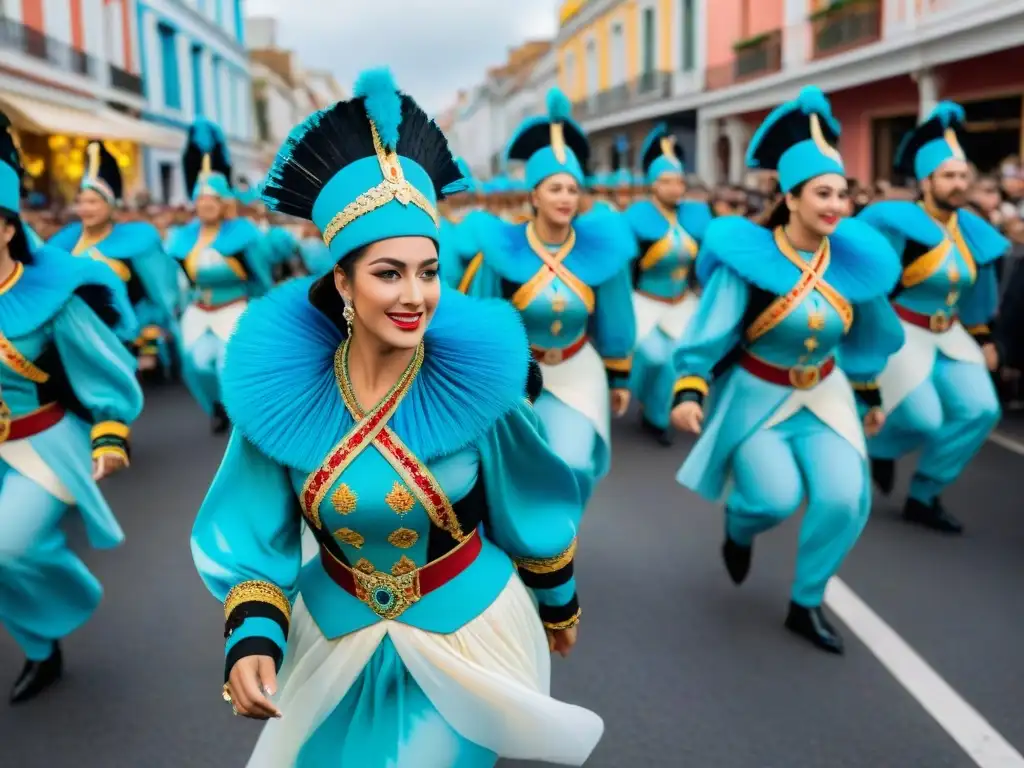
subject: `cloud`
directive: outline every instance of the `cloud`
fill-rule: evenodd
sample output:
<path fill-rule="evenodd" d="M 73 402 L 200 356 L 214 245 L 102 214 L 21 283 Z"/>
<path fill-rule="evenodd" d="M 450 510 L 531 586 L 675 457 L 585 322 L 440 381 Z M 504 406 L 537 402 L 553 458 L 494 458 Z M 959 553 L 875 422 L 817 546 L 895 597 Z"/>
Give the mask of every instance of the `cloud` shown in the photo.
<path fill-rule="evenodd" d="M 272 0 L 249 0 L 246 4 L 249 16 L 274 16 L 278 21 L 278 46 L 295 51 L 303 67 L 330 70 L 347 92 L 360 71 L 373 66 L 390 65 L 401 88 L 415 97 L 429 111 L 440 110 L 452 101 L 457 90 L 480 82 L 487 67 L 503 64 L 510 48 L 527 40 L 552 38 L 557 28 L 557 0 L 521 0 L 502 2 L 489 0 Z"/>

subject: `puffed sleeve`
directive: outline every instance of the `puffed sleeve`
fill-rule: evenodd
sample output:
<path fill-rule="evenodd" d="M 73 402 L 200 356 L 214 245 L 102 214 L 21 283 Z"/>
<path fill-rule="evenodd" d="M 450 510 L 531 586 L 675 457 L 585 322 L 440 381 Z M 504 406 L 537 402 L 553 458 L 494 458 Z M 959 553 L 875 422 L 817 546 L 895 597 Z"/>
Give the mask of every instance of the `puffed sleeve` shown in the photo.
<path fill-rule="evenodd" d="M 872 408 L 881 406 L 881 398 L 876 379 L 884 368 L 889 357 L 901 348 L 905 339 L 903 327 L 891 304 L 886 297 L 879 297 L 871 301 L 854 305 L 854 320 L 840 347 L 838 358 L 841 366 L 850 381 L 856 395 L 863 405 Z"/>
<path fill-rule="evenodd" d="M 712 274 L 703 290 L 697 310 L 673 353 L 673 366 L 677 375 L 673 398 L 673 406 L 688 401 L 702 403 L 708 393 L 711 374 L 715 366 L 741 339 L 742 324 L 749 297 L 749 289 L 746 282 L 728 267 L 720 266 Z"/>
<path fill-rule="evenodd" d="M 636 342 L 636 324 L 633 304 L 630 270 L 625 268 L 595 289 L 595 309 L 590 321 L 591 337 L 596 349 L 603 359 L 610 389 L 628 387 L 632 363 L 632 352 Z"/>
<path fill-rule="evenodd" d="M 268 237 L 265 233 L 256 233 L 244 249 L 243 254 L 245 266 L 249 277 L 249 283 L 253 291 L 253 296 L 261 296 L 272 288 L 274 284 L 273 275 L 273 252 L 269 246 Z"/>
<path fill-rule="evenodd" d="M 94 458 L 106 454 L 118 454 L 127 461 L 130 426 L 140 415 L 143 404 L 143 394 L 137 379 L 135 360 L 111 329 L 105 325 L 84 300 L 73 295 L 53 321 L 54 343 L 76 397 L 92 418 L 92 448 Z"/>
<path fill-rule="evenodd" d="M 148 297 L 158 309 L 160 316 L 158 322 L 165 327 L 171 324 L 174 318 L 178 299 L 177 268 L 173 261 L 158 244 L 132 259 L 132 266 Z"/>
<path fill-rule="evenodd" d="M 993 333 L 994 319 L 998 305 L 998 282 L 994 262 L 978 266 L 976 281 L 960 297 L 959 308 L 962 321 L 968 332 L 982 345 L 992 342 L 994 337 Z"/>
<path fill-rule="evenodd" d="M 297 581 L 301 565 L 301 512 L 285 468 L 268 458 L 236 430 L 232 433 L 221 465 L 205 498 L 193 527 L 191 545 L 194 562 L 202 579 L 215 598 L 224 604 L 225 628 L 225 680 L 238 659 L 256 655 L 270 656 L 280 668 L 286 646 L 292 605 L 297 595 Z"/>
<path fill-rule="evenodd" d="M 576 625 L 580 612 L 574 576 L 577 528 L 582 512 L 582 499 L 572 471 L 548 446 L 539 421 L 528 404 L 524 403 L 495 426 L 481 447 L 481 468 L 488 504 L 488 516 L 485 524 L 488 536 L 514 560 L 523 582 L 537 597 L 541 621 L 550 629 L 563 629 Z"/>

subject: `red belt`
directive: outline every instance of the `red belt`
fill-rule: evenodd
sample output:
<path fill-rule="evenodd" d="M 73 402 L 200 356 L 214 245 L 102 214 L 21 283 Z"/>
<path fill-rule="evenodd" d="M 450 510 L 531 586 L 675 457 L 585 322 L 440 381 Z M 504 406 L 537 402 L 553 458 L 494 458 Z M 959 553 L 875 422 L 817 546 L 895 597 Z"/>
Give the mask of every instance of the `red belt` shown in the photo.
<path fill-rule="evenodd" d="M 8 423 L 8 428 L 4 429 L 2 421 L 0 421 L 0 442 L 24 439 L 38 434 L 59 423 L 66 413 L 64 407 L 57 403 L 50 403 L 27 415 L 11 419 Z"/>
<path fill-rule="evenodd" d="M 585 334 L 576 341 L 567 347 L 563 348 L 544 348 L 531 345 L 531 351 L 535 360 L 548 365 L 556 365 L 570 359 L 574 356 L 583 348 L 587 341 L 587 336 Z"/>
<path fill-rule="evenodd" d="M 474 531 L 471 535 L 446 555 L 420 568 L 398 576 L 382 572 L 368 573 L 342 564 L 321 544 L 321 562 L 325 571 L 337 585 L 367 605 L 384 619 L 394 619 L 423 596 L 438 589 L 465 571 L 476 559 L 482 549 L 482 541 L 478 532 Z"/>
<path fill-rule="evenodd" d="M 949 313 L 941 310 L 929 315 L 908 309 L 894 302 L 893 306 L 898 316 L 905 321 L 913 325 L 929 330 L 934 333 L 943 333 L 949 330 L 958 320 L 958 316 L 954 313 Z"/>
<path fill-rule="evenodd" d="M 812 388 L 829 376 L 835 367 L 835 358 L 831 357 L 819 365 L 780 367 L 767 362 L 747 352 L 743 352 L 740 363 L 743 368 L 755 376 L 770 383 L 801 389 L 808 389 Z"/>

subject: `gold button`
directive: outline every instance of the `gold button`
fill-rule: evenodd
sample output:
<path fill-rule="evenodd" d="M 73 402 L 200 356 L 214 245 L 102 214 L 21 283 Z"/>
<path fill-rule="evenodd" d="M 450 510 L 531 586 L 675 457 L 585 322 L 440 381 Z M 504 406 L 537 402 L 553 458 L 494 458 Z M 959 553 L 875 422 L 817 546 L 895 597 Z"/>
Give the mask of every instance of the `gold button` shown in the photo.
<path fill-rule="evenodd" d="M 407 528 L 399 528 L 392 532 L 388 537 L 388 542 L 397 548 L 406 549 L 415 545 L 419 539 L 419 535 L 417 532 Z"/>
<path fill-rule="evenodd" d="M 409 490 L 403 485 L 396 481 L 391 490 L 385 497 L 386 504 L 397 514 L 404 515 L 412 510 L 416 502 L 415 498 Z"/>
<path fill-rule="evenodd" d="M 355 511 L 357 502 L 357 496 L 350 488 L 347 484 L 342 483 L 335 491 L 332 495 L 331 500 L 334 508 L 340 515 L 348 515 Z"/>
<path fill-rule="evenodd" d="M 362 547 L 365 542 L 365 538 L 354 530 L 349 528 L 340 528 L 334 532 L 334 536 L 341 542 L 358 549 Z"/>

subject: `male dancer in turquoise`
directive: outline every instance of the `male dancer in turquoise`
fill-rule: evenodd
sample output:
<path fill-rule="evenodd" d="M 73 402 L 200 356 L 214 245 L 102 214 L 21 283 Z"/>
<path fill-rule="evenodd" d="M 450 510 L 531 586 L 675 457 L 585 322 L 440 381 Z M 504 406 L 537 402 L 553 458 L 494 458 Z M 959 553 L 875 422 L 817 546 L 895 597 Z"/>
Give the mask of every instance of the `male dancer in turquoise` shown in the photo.
<path fill-rule="evenodd" d="M 527 119 L 517 130 L 506 150 L 506 159 L 524 161 L 526 181 L 536 213 L 534 220 L 525 224 L 494 223 L 482 230 L 483 260 L 468 289 L 471 295 L 506 298 L 521 312 L 534 356 L 543 372 L 544 390 L 535 407 L 556 452 L 575 470 L 586 499 L 607 472 L 610 464 L 610 417 L 622 415 L 628 406 L 631 357 L 636 335 L 628 268 L 637 246 L 622 216 L 599 210 L 577 217 L 589 145 L 581 128 L 571 119 L 569 101 L 555 88 L 548 97 L 548 114 Z"/>
<path fill-rule="evenodd" d="M 261 247 L 263 235 L 251 220 L 243 217 L 226 218 L 226 209 L 233 196 L 230 184 L 231 169 L 226 142 L 218 126 L 202 118 L 191 127 L 183 160 L 186 183 L 191 186 L 197 216 L 188 224 L 175 230 L 168 239 L 167 252 L 180 263 L 191 287 L 191 295 L 181 318 L 181 349 L 183 378 L 192 395 L 210 418 L 213 433 L 227 431 L 228 422 L 221 402 L 219 380 L 225 342 L 251 297 L 261 295 L 273 285 L 271 267 L 267 260 L 267 250 Z"/>
<path fill-rule="evenodd" d="M 147 222 L 115 222 L 112 216 L 123 200 L 123 181 L 117 161 L 101 142 L 93 141 L 86 148 L 87 166 L 81 182 L 76 208 L 80 221 L 69 224 L 51 238 L 49 244 L 78 256 L 90 258 L 108 266 L 126 286 L 135 316 L 142 328 L 132 344 L 140 371 L 159 370 L 166 377 L 171 373 L 177 329 L 176 307 L 178 290 L 174 262 L 164 252 L 158 230 Z"/>
<path fill-rule="evenodd" d="M 902 328 L 886 297 L 899 276 L 899 260 L 884 238 L 861 222 L 841 219 L 848 191 L 842 161 L 834 146 L 841 130 L 822 91 L 806 86 L 797 99 L 775 109 L 753 135 L 746 162 L 753 169 L 776 170 L 785 196 L 763 226 L 739 217 L 716 218 L 708 227 L 695 268 L 704 294 L 675 354 L 677 403 L 671 416 L 677 428 L 701 435 L 677 476 L 680 483 L 714 502 L 725 497 L 726 533 L 722 554 L 729 575 L 737 585 L 748 577 L 755 538 L 794 514 L 806 499 L 786 627 L 825 651 L 841 654 L 844 643 L 821 609 L 826 585 L 856 542 L 870 513 L 871 495 L 864 431 L 875 432 L 885 419 L 870 383 L 903 341 Z M 861 396 L 859 412 L 850 380 Z M 707 420 L 701 404 L 709 394 Z M 836 365 L 836 354 L 842 349 L 842 369 Z"/>
<path fill-rule="evenodd" d="M 980 449 L 1000 417 L 1000 407 L 990 374 L 999 364 L 991 328 L 998 302 L 995 262 L 1011 245 L 994 227 L 966 208 L 970 172 L 962 147 L 964 113 L 961 106 L 944 101 L 904 141 L 896 155 L 897 172 L 915 176 L 921 185 L 922 202 L 890 201 L 869 205 L 858 217 L 884 234 L 902 257 L 903 272 L 891 299 L 907 334 L 907 342 L 878 378 L 883 405 L 890 415 L 884 430 L 869 442 L 874 479 L 885 494 L 892 493 L 895 479 L 895 460 L 920 449 L 921 453 L 903 511 L 904 519 L 945 533 L 960 534 L 964 528 L 960 520 L 946 509 L 939 495 L 957 478 Z"/>
<path fill-rule="evenodd" d="M 638 333 L 631 378 L 632 395 L 641 404 L 644 427 L 665 446 L 673 442 L 669 419 L 675 379 L 671 371 L 671 354 L 696 310 L 697 296 L 690 288 L 690 272 L 706 228 L 712 217 L 707 204 L 682 200 L 686 190 L 683 161 L 666 124 L 661 123 L 650 132 L 642 145 L 640 155 L 646 183 L 652 190 L 651 198 L 632 203 L 623 214 L 639 244 L 639 254 L 632 266 L 633 298 Z"/>
<path fill-rule="evenodd" d="M 500 757 L 581 766 L 602 734 L 600 717 L 550 698 L 550 652 L 570 650 L 580 615 L 572 569 L 581 503 L 572 473 L 548 448 L 524 390 L 529 362 L 527 339 L 516 311 L 504 301 L 476 301 L 442 285 L 438 273 L 438 201 L 460 178 L 442 133 L 410 96 L 398 92 L 389 73 L 372 70 L 357 81 L 354 98 L 318 112 L 292 132 L 272 167 L 264 198 L 274 210 L 315 221 L 339 263 L 328 276 L 290 281 L 251 305 L 228 344 L 223 393 L 235 431 L 194 526 L 192 548 L 198 571 L 224 607 L 226 620 L 225 698 L 240 715 L 269 720 L 247 765 L 252 768 L 360 766 L 418 768 L 492 768 Z M 303 519 L 316 538 L 319 555 L 301 566 L 300 533 Z"/>
<path fill-rule="evenodd" d="M 90 542 L 97 548 L 111 548 L 123 542 L 123 534 L 95 481 L 128 465 L 129 426 L 142 409 L 142 394 L 135 377 L 135 360 L 111 328 L 123 324 L 118 308 L 131 310 L 122 282 L 106 267 L 46 245 L 31 248 L 19 214 L 22 168 L 9 131 L 0 132 L 0 521 L 0 624 L 13 636 L 28 660 L 10 692 L 11 703 L 26 702 L 60 679 L 64 665 L 59 641 L 89 620 L 100 600 L 103 588 L 83 563 L 68 547 L 61 527 L 65 513 L 73 506 L 81 512 Z"/>

